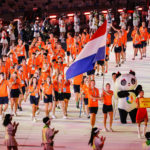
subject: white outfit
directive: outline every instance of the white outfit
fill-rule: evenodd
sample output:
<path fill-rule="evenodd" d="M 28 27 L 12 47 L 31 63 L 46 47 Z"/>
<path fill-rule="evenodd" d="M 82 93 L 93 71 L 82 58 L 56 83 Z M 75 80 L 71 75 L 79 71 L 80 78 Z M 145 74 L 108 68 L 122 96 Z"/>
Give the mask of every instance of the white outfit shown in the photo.
<path fill-rule="evenodd" d="M 112 17 L 110 13 L 109 12 L 106 16 L 107 24 L 107 29 L 110 29 L 112 22 Z"/>
<path fill-rule="evenodd" d="M 104 22 L 104 17 L 101 13 L 99 16 L 99 25 L 97 26 L 101 26 Z"/>
<path fill-rule="evenodd" d="M 40 36 L 40 28 L 38 24 L 34 24 L 33 29 L 34 31 L 34 35 L 32 35 L 36 38 Z"/>
<path fill-rule="evenodd" d="M 98 26 L 98 21 L 96 17 L 94 17 L 92 21 L 92 28 L 93 30 L 97 30 Z"/>
<path fill-rule="evenodd" d="M 74 17 L 74 27 L 75 33 L 79 33 L 80 31 L 80 20 L 78 16 L 76 14 Z"/>
<path fill-rule="evenodd" d="M 134 11 L 133 16 L 133 26 L 138 26 L 139 25 L 140 17 L 138 11 L 136 11 L 138 10 Z"/>
<path fill-rule="evenodd" d="M 93 18 L 91 13 L 89 16 L 89 29 L 92 29 L 92 22 Z"/>
<path fill-rule="evenodd" d="M 64 32 L 62 33 L 66 32 L 66 30 L 65 23 L 63 19 L 59 18 L 59 25 L 60 31 L 61 33 Z"/>
<path fill-rule="evenodd" d="M 124 13 L 122 14 L 120 14 L 120 27 L 125 26 L 126 26 L 127 21 L 126 18 L 126 14 Z"/>
<path fill-rule="evenodd" d="M 2 35 L 1 42 L 0 43 L 5 44 L 7 44 L 8 43 L 7 38 L 7 34 L 5 30 L 2 31 Z"/>
<path fill-rule="evenodd" d="M 10 40 L 14 41 L 15 40 L 14 29 L 13 25 L 11 23 L 9 26 L 9 34 Z"/>
<path fill-rule="evenodd" d="M 18 33 L 19 35 L 22 29 L 22 24 L 21 20 L 18 20 L 17 29 L 18 27 Z"/>
<path fill-rule="evenodd" d="M 149 8 L 148 13 L 147 19 L 148 23 L 148 28 L 150 28 L 150 10 Z"/>

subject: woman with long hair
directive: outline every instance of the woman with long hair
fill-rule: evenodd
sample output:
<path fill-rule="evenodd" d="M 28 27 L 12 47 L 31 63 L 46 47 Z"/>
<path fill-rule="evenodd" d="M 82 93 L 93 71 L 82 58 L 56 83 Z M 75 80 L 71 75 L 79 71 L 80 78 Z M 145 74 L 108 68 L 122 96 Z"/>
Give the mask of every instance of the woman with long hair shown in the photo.
<path fill-rule="evenodd" d="M 13 107 L 15 107 L 14 114 L 16 117 L 17 115 L 17 109 L 18 105 L 19 95 L 22 96 L 23 92 L 22 91 L 20 79 L 17 77 L 17 72 L 14 72 L 11 76 L 10 80 L 9 81 L 10 94 L 11 100 L 11 113 L 13 113 Z"/>
<path fill-rule="evenodd" d="M 16 141 L 15 136 L 19 123 L 14 122 L 13 124 L 12 121 L 12 115 L 8 114 L 6 114 L 3 122 L 3 126 L 6 128 L 5 137 L 4 145 L 7 147 L 7 150 L 18 150 L 18 145 Z"/>
<path fill-rule="evenodd" d="M 88 93 L 89 85 L 89 81 L 87 76 L 84 76 L 83 79 L 81 89 L 82 89 L 81 92 L 82 96 L 83 94 L 84 104 L 84 108 L 83 106 L 84 110 L 85 114 L 86 114 L 87 118 L 90 118 L 89 112 L 88 101 Z"/>
<path fill-rule="evenodd" d="M 46 81 L 42 88 L 43 95 L 44 97 L 45 111 L 46 116 L 49 116 L 49 114 L 52 110 L 53 102 L 53 98 L 55 95 L 52 82 L 51 83 L 51 78 L 48 76 L 46 79 Z"/>
<path fill-rule="evenodd" d="M 30 102 L 32 106 L 32 119 L 35 123 L 37 120 L 35 116 L 35 114 L 37 110 L 40 97 L 40 87 L 39 87 L 37 78 L 33 77 L 30 83 L 29 82 L 29 86 L 26 96 L 26 100 L 28 96 L 30 93 Z"/>
<path fill-rule="evenodd" d="M 88 144 L 94 149 L 92 150 L 102 150 L 104 145 L 104 143 L 106 139 L 106 137 L 101 136 L 100 138 L 99 134 L 101 129 L 100 129 L 96 127 L 94 128 L 92 128 L 91 135 L 90 139 Z"/>

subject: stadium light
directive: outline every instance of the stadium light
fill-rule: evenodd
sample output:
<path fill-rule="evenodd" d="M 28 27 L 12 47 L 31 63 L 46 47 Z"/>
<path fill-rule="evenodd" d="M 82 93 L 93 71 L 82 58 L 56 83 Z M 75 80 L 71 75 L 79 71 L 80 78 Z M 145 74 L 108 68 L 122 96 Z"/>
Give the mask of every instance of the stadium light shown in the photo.
<path fill-rule="evenodd" d="M 34 7 L 33 10 L 34 11 L 35 11 L 39 8 Z"/>
<path fill-rule="evenodd" d="M 74 13 L 71 13 L 66 15 L 69 17 L 73 17 L 74 15 Z"/>
<path fill-rule="evenodd" d="M 129 13 L 133 13 L 135 11 L 131 10 L 126 11 Z"/>
<path fill-rule="evenodd" d="M 58 16 L 54 15 L 49 16 L 50 19 L 54 19 Z"/>
<path fill-rule="evenodd" d="M 123 9 L 118 9 L 118 12 L 123 12 Z"/>
<path fill-rule="evenodd" d="M 84 15 L 90 15 L 90 12 L 84 12 Z"/>
<path fill-rule="evenodd" d="M 19 21 L 19 19 L 17 18 L 13 20 L 14 22 Z"/>
<path fill-rule="evenodd" d="M 103 10 L 102 12 L 103 14 L 107 14 L 107 10 Z"/>
<path fill-rule="evenodd" d="M 144 9 L 141 7 L 139 7 L 138 10 L 140 10 L 140 11 Z"/>

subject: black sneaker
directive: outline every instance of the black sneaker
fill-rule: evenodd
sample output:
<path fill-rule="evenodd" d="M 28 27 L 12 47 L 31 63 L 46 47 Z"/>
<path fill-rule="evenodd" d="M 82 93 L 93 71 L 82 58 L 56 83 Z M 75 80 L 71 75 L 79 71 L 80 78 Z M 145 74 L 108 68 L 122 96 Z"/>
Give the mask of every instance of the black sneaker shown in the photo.
<path fill-rule="evenodd" d="M 86 118 L 90 119 L 90 115 Z"/>
<path fill-rule="evenodd" d="M 79 102 L 80 101 L 76 102 L 76 108 L 80 109 L 79 108 Z"/>
<path fill-rule="evenodd" d="M 21 111 L 23 111 L 21 106 L 19 109 Z"/>
<path fill-rule="evenodd" d="M 99 73 L 97 73 L 96 76 L 99 76 Z"/>
<path fill-rule="evenodd" d="M 60 109 L 60 106 L 58 104 L 57 108 Z"/>
<path fill-rule="evenodd" d="M 101 77 L 102 76 L 105 74 L 101 73 Z"/>

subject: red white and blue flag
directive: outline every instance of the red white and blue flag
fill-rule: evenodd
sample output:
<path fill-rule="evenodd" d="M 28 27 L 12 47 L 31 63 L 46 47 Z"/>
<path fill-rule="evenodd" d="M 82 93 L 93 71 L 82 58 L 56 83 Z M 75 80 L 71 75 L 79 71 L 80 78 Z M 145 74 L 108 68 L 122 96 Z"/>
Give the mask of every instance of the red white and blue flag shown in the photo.
<path fill-rule="evenodd" d="M 86 44 L 81 52 L 76 59 L 71 65 L 66 72 L 66 79 L 69 79 L 81 74 L 89 71 L 92 70 L 96 62 L 100 60 L 105 59 L 105 52 L 106 44 L 107 30 L 106 32 L 107 25 L 107 21 L 105 21 L 98 29 L 93 35 L 88 43 Z"/>

